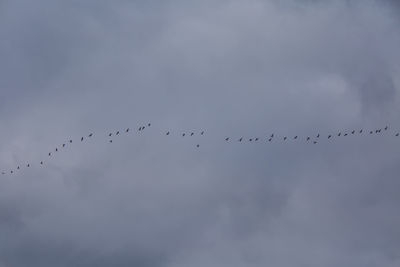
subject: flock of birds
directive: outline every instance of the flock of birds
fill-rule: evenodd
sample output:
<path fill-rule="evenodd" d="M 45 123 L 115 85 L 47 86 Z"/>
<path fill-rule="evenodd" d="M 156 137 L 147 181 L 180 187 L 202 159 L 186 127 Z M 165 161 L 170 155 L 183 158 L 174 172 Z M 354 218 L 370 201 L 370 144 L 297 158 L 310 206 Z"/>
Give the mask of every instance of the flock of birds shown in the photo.
<path fill-rule="evenodd" d="M 362 129 L 358 130 L 354 130 L 347 132 L 342 132 L 340 131 L 335 134 L 330 134 L 324 137 L 318 133 L 313 136 L 309 136 L 301 137 L 297 135 L 291 137 L 285 136 L 281 136 L 279 137 L 273 133 L 262 138 L 260 137 L 250 137 L 252 138 L 239 137 L 235 139 L 229 136 L 225 137 L 225 142 L 262 142 L 260 141 L 272 142 L 275 140 L 280 140 L 284 142 L 291 140 L 300 140 L 302 139 L 306 142 L 316 145 L 323 138 L 332 139 L 337 136 L 337 137 L 355 135 L 368 134 L 370 135 L 375 134 L 379 134 L 389 131 L 389 126 L 384 126 L 386 127 L 377 129 L 365 131 Z M 126 130 L 121 131 L 111 132 L 107 135 L 109 143 L 113 143 L 113 139 L 123 133 L 128 133 L 132 130 L 129 128 L 124 129 Z M 30 162 L 25 165 L 18 165 L 15 169 L 8 171 L 2 171 L 1 174 L 4 175 L 9 174 L 13 174 L 24 167 L 29 168 L 33 166 Z M 49 158 L 55 153 L 59 152 L 61 149 L 66 147 L 68 143 L 72 144 L 74 140 L 70 139 L 58 147 L 57 147 L 52 151 L 47 153 Z M 142 132 L 147 128 L 151 127 L 151 123 L 149 123 L 144 126 L 140 126 L 136 131 Z M 188 136 L 193 136 L 197 133 L 193 132 L 188 133 L 184 132 L 177 134 L 183 137 Z M 82 142 L 87 138 L 92 138 L 95 134 L 91 133 L 86 136 L 82 136 L 79 141 Z M 37 165 L 42 166 L 46 163 L 42 159 Z M 166 131 L 164 134 L 168 136 L 172 135 L 172 131 Z M 203 136 L 206 132 L 203 130 L 196 134 Z M 395 138 L 400 136 L 400 132 L 395 132 L 394 134 Z M 196 144 L 196 147 L 199 148 L 201 144 Z"/>

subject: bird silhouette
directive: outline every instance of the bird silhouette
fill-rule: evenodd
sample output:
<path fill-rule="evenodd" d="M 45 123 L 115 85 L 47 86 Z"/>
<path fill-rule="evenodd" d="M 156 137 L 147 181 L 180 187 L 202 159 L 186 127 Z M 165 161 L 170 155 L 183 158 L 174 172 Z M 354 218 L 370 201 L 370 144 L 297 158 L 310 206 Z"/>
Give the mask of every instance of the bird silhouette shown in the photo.
<path fill-rule="evenodd" d="M 55 151 L 58 152 L 58 148 L 56 148 Z"/>
<path fill-rule="evenodd" d="M 28 169 L 30 166 L 30 164 L 27 164 Z"/>
<path fill-rule="evenodd" d="M 17 169 L 19 170 L 20 168 L 18 165 Z"/>
<path fill-rule="evenodd" d="M 319 134 L 315 137 L 318 138 L 320 137 L 320 134 Z"/>
<path fill-rule="evenodd" d="M 228 137 L 224 139 L 226 140 L 224 141 L 229 141 L 229 137 Z"/>
<path fill-rule="evenodd" d="M 81 143 L 84 139 L 83 136 L 82 138 L 81 136 Z"/>
<path fill-rule="evenodd" d="M 306 140 L 309 141 L 310 139 L 310 137 L 307 137 Z"/>
<path fill-rule="evenodd" d="M 119 135 L 120 132 L 118 131 L 117 130 L 116 135 Z"/>
<path fill-rule="evenodd" d="M 112 135 L 112 133 L 108 133 L 110 134 L 107 136 L 111 137 Z"/>
<path fill-rule="evenodd" d="M 114 142 L 112 141 L 114 140 L 109 140 L 110 143 Z"/>
<path fill-rule="evenodd" d="M 259 139 L 260 138 L 255 138 L 255 141 L 258 141 Z"/>
<path fill-rule="evenodd" d="M 51 152 L 47 154 L 49 155 L 47 156 L 51 156 Z"/>
<path fill-rule="evenodd" d="M 13 171 L 11 169 L 10 173 L 13 174 Z"/>
<path fill-rule="evenodd" d="M 333 135 L 328 135 L 328 139 L 330 139 L 332 136 Z"/>
<path fill-rule="evenodd" d="M 142 129 L 142 127 L 139 127 L 138 131 L 141 131 Z"/>
<path fill-rule="evenodd" d="M 361 134 L 363 132 L 362 128 L 359 132 Z"/>
<path fill-rule="evenodd" d="M 148 127 L 152 126 L 151 125 L 151 123 L 148 123 Z"/>
<path fill-rule="evenodd" d="M 87 136 L 90 137 L 94 136 L 93 135 L 93 133 L 91 133 Z"/>
<path fill-rule="evenodd" d="M 252 142 L 253 139 L 252 140 L 250 137 L 249 142 Z"/>
<path fill-rule="evenodd" d="M 63 144 L 62 147 L 65 147 L 66 144 Z"/>
<path fill-rule="evenodd" d="M 40 164 L 43 165 L 43 161 L 41 161 Z"/>
<path fill-rule="evenodd" d="M 384 129 L 386 132 L 388 130 L 388 126 L 387 125 Z"/>
<path fill-rule="evenodd" d="M 126 132 L 129 132 L 130 129 L 128 128 L 127 127 Z"/>
<path fill-rule="evenodd" d="M 169 130 L 166 134 L 167 135 L 171 134 L 170 133 Z"/>
<path fill-rule="evenodd" d="M 197 148 L 199 148 L 199 146 L 201 145 L 197 144 Z"/>
<path fill-rule="evenodd" d="M 339 132 L 338 134 L 339 138 L 341 136 L 341 132 Z"/>
<path fill-rule="evenodd" d="M 370 131 L 370 134 L 373 134 L 373 131 Z"/>
<path fill-rule="evenodd" d="M 204 131 L 203 132 L 202 130 L 201 135 L 204 135 Z"/>
<path fill-rule="evenodd" d="M 349 134 L 345 133 L 344 136 L 347 136 Z"/>
<path fill-rule="evenodd" d="M 184 133 L 182 134 L 183 138 L 186 134 Z"/>
<path fill-rule="evenodd" d="M 399 133 L 398 133 L 394 136 L 398 137 L 399 135 Z"/>
<path fill-rule="evenodd" d="M 312 142 L 315 144 L 317 144 L 317 141 Z"/>
<path fill-rule="evenodd" d="M 70 143 L 72 143 L 72 140 L 69 140 Z"/>
<path fill-rule="evenodd" d="M 268 138 L 270 139 L 267 141 L 271 142 L 272 140 L 272 138 Z"/>
<path fill-rule="evenodd" d="M 355 130 L 354 129 L 351 133 L 354 135 L 355 134 Z"/>
<path fill-rule="evenodd" d="M 274 136 L 274 134 L 270 134 L 272 135 L 269 137 L 273 138 Z"/>
<path fill-rule="evenodd" d="M 286 140 L 288 138 L 286 136 L 282 139 Z"/>
<path fill-rule="evenodd" d="M 195 134 L 192 132 L 191 135 L 192 136 Z"/>
<path fill-rule="evenodd" d="M 237 141 L 242 142 L 243 138 L 242 136 L 241 138 Z"/>
<path fill-rule="evenodd" d="M 299 136 L 295 136 L 294 139 L 297 139 L 298 137 Z"/>

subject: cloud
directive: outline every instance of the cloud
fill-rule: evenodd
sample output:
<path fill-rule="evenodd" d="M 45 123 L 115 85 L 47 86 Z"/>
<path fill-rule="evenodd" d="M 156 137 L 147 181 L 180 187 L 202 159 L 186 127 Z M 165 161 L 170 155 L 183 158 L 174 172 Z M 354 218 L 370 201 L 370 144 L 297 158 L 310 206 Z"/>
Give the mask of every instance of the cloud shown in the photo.
<path fill-rule="evenodd" d="M 263 266 L 267 265 L 280 266 L 398 266 L 400 259 L 400 236 L 397 229 L 400 222 L 397 210 L 399 187 L 397 141 L 391 134 L 342 138 L 328 143 L 327 134 L 362 128 L 366 130 L 390 124 L 390 134 L 399 129 L 399 52 L 398 15 L 389 2 L 367 1 L 204 1 L 200 3 L 177 1 L 154 1 L 143 3 L 128 1 L 41 1 L 33 3 L 26 1 L 0 1 L 0 33 L 3 37 L 0 46 L 1 129 L 0 162 L 5 171 L 30 162 L 33 167 L 0 179 L 0 266 Z M 302 136 L 301 142 L 282 143 L 277 140 L 267 145 L 264 137 L 273 133 L 278 136 Z M 223 143 L 225 136 L 264 139 L 258 144 Z M 132 131 L 109 142 L 108 133 L 130 127 Z M 306 145 L 304 136 L 324 136 L 317 146 Z M 60 153 L 53 150 L 71 138 L 75 141 Z M 136 129 L 149 122 L 153 124 L 140 134 Z M 94 131 L 93 138 L 80 142 L 80 137 Z M 193 138 L 182 138 L 180 133 L 196 132 Z M 39 161 L 44 159 L 46 168 L 39 167 Z M 50 158 L 46 155 L 51 149 L 55 155 Z M 207 131 L 203 137 L 197 134 L 202 130 Z"/>

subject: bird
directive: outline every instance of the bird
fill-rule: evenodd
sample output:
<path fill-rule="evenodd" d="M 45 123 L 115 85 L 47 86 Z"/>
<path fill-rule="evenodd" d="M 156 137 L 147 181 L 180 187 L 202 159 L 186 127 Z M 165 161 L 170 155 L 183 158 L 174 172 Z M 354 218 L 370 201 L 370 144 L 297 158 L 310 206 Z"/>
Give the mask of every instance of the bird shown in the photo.
<path fill-rule="evenodd" d="M 385 131 L 388 130 L 388 126 L 387 125 L 384 129 Z"/>
<path fill-rule="evenodd" d="M 315 137 L 318 138 L 320 137 L 320 134 L 319 134 Z"/>
<path fill-rule="evenodd" d="M 63 144 L 62 147 L 65 147 L 66 144 Z"/>
<path fill-rule="evenodd" d="M 50 153 L 49 151 L 48 156 L 51 156 L 51 152 Z"/>
<path fill-rule="evenodd" d="M 351 133 L 354 135 L 355 134 L 355 130 L 354 129 Z"/>
<path fill-rule="evenodd" d="M 191 135 L 192 136 L 195 134 L 192 132 Z"/>
<path fill-rule="evenodd" d="M 267 141 L 271 142 L 272 140 L 272 138 L 268 138 L 270 139 Z"/>
<path fill-rule="evenodd" d="M 138 131 L 141 131 L 142 129 L 142 127 L 139 127 Z"/>
<path fill-rule="evenodd" d="M 17 169 L 19 170 L 20 168 L 18 165 Z"/>
<path fill-rule="evenodd" d="M 13 174 L 13 171 L 11 169 L 10 173 Z"/>
<path fill-rule="evenodd" d="M 307 137 L 306 140 L 309 141 L 310 139 L 310 137 Z"/>
<path fill-rule="evenodd" d="M 330 139 L 332 136 L 333 135 L 328 135 L 328 139 Z"/>
<path fill-rule="evenodd" d="M 55 151 L 58 152 L 58 148 L 56 148 Z"/>
<path fill-rule="evenodd" d="M 317 141 L 312 142 L 315 144 L 317 144 Z"/>
<path fill-rule="evenodd" d="M 270 134 L 272 135 L 269 137 L 273 138 L 274 136 L 274 134 Z"/>
<path fill-rule="evenodd" d="M 151 125 L 151 123 L 148 123 L 148 127 L 152 126 Z"/>
<path fill-rule="evenodd" d="M 282 139 L 286 140 L 288 138 L 286 136 Z"/>
<path fill-rule="evenodd" d="M 349 134 L 345 133 L 344 136 L 347 136 Z"/>
<path fill-rule="evenodd" d="M 7 173 L 3 172 L 2 171 L 2 175 L 5 175 Z"/>
<path fill-rule="evenodd" d="M 110 140 L 108 141 L 111 143 L 114 141 Z"/>
<path fill-rule="evenodd" d="M 394 136 L 398 137 L 399 135 L 399 133 L 398 133 Z"/>
<path fill-rule="evenodd" d="M 253 139 L 252 140 L 250 137 L 249 142 L 252 142 Z"/>
<path fill-rule="evenodd" d="M 72 140 L 69 140 L 70 143 L 72 143 Z"/>
<path fill-rule="evenodd" d="M 201 145 L 197 144 L 197 148 L 199 148 L 199 146 Z"/>
<path fill-rule="evenodd" d="M 243 138 L 242 136 L 241 138 L 237 141 L 242 142 Z"/>
<path fill-rule="evenodd" d="M 375 133 L 379 133 L 379 130 L 375 130 Z"/>
<path fill-rule="evenodd" d="M 146 129 L 145 128 L 145 126 L 142 126 L 142 130 Z"/>
<path fill-rule="evenodd" d="M 111 137 L 112 135 L 112 133 L 108 133 L 110 134 L 107 136 Z"/>
<path fill-rule="evenodd" d="M 30 166 L 30 164 L 27 164 L 28 169 Z"/>
<path fill-rule="evenodd" d="M 120 132 L 118 131 L 117 130 L 116 135 L 119 135 Z"/>
<path fill-rule="evenodd" d="M 226 140 L 224 141 L 229 141 L 229 137 L 228 137 L 224 139 Z"/>
<path fill-rule="evenodd" d="M 184 133 L 182 134 L 183 138 L 186 134 Z"/>
<path fill-rule="evenodd" d="M 373 131 L 370 131 L 370 134 L 373 134 Z"/>
<path fill-rule="evenodd" d="M 129 132 L 130 129 L 128 128 L 127 127 L 126 132 Z"/>
<path fill-rule="evenodd" d="M 260 138 L 255 138 L 255 141 L 258 141 L 259 139 Z"/>
<path fill-rule="evenodd" d="M 93 135 L 93 133 L 91 133 L 87 136 L 90 137 L 94 136 Z"/>
<path fill-rule="evenodd" d="M 297 139 L 298 137 L 299 136 L 295 136 L 294 139 Z"/>
<path fill-rule="evenodd" d="M 204 135 L 204 131 L 203 132 L 202 130 L 201 135 Z"/>
<path fill-rule="evenodd" d="M 84 139 L 83 136 L 82 138 L 81 136 L 81 143 Z"/>
<path fill-rule="evenodd" d="M 170 133 L 169 130 L 166 134 L 167 135 L 171 134 Z"/>
<path fill-rule="evenodd" d="M 341 136 L 341 132 L 339 132 L 338 134 L 339 138 Z"/>
<path fill-rule="evenodd" d="M 362 128 L 359 132 L 361 134 L 363 132 Z"/>
<path fill-rule="evenodd" d="M 43 165 L 43 161 L 41 161 L 40 164 Z"/>

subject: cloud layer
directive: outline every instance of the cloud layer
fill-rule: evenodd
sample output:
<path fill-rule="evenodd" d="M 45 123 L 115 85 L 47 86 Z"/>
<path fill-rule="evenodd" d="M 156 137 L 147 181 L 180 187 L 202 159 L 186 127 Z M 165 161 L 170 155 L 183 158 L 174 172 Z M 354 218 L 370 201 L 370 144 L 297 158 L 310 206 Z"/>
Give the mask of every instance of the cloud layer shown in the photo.
<path fill-rule="evenodd" d="M 38 1 L 0 1 L 0 129 L 0 167 L 7 170 L 30 161 L 33 168 L 0 179 L 0 266 L 279 266 L 398 266 L 400 262 L 399 165 L 398 140 L 389 135 L 342 139 L 310 146 L 303 142 L 241 145 L 221 142 L 225 136 L 263 137 L 272 133 L 291 136 L 295 134 L 303 136 L 390 125 L 391 129 L 399 131 L 400 42 L 398 6 L 395 1 L 262 1 L 258 0 L 184 1 L 56 1 L 42 0 Z M 122 135 L 109 145 L 106 133 L 129 127 L 133 128 L 148 122 L 153 125 L 141 134 Z M 96 132 L 92 140 L 82 143 L 76 142 L 50 160 L 45 155 L 70 138 L 77 138 L 90 132 Z M 206 135 L 183 139 L 177 133 L 204 130 Z M 37 167 L 42 158 L 46 161 L 46 168 Z M 174 134 L 167 138 L 164 134 L 168 129 Z"/>

